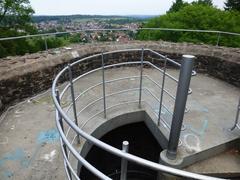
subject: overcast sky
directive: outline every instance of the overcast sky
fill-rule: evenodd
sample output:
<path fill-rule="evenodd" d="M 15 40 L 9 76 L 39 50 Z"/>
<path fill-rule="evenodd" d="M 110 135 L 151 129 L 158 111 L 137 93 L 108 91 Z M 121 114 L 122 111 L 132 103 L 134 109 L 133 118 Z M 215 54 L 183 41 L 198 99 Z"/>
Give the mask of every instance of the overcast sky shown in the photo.
<path fill-rule="evenodd" d="M 169 8 L 174 0 L 30 0 L 31 4 L 35 11 L 37 15 L 64 15 L 79 14 L 83 14 L 112 15 L 155 15 L 164 14 Z M 213 0 L 214 5 L 220 8 L 223 8 L 225 0 Z M 186 0 L 185 1 L 191 2 L 194 0 Z"/>

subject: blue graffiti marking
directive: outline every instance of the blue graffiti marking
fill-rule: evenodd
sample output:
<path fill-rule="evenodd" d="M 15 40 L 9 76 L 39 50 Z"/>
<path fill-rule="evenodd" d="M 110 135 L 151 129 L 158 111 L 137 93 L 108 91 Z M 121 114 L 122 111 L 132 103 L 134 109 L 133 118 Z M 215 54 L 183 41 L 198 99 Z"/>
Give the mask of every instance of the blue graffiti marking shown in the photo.
<path fill-rule="evenodd" d="M 2 169 L 4 169 L 4 165 L 6 161 L 14 161 L 15 163 L 19 161 L 20 165 L 20 169 L 24 168 L 28 168 L 32 162 L 36 157 L 38 153 L 39 153 L 41 148 L 41 144 L 39 144 L 33 154 L 31 158 L 29 160 L 26 154 L 24 153 L 23 149 L 19 148 L 17 148 L 14 152 L 10 153 L 8 153 L 1 158 L 0 161 L 0 167 L 3 166 Z M 1 173 L 0 171 L 0 180 L 1 179 L 2 179 L 1 177 L 4 177 L 4 179 L 11 178 L 13 177 L 15 172 L 12 172 L 8 170 L 6 170 Z"/>
<path fill-rule="evenodd" d="M 206 118 L 203 122 L 203 123 L 202 127 L 198 130 L 194 128 L 190 125 L 186 125 L 190 130 L 200 136 L 203 136 L 208 126 L 208 121 Z"/>
<path fill-rule="evenodd" d="M 206 130 L 208 127 L 208 117 L 209 109 L 206 107 L 198 103 L 197 101 L 193 100 L 192 99 L 190 109 L 194 111 L 201 112 L 202 117 L 201 120 L 202 127 L 198 129 L 196 129 L 189 124 L 185 126 L 188 128 L 193 132 L 198 135 L 198 136 L 203 137 L 203 134 L 204 136 Z"/>
<path fill-rule="evenodd" d="M 13 172 L 6 170 L 3 172 L 3 176 L 6 178 L 9 178 L 13 177 L 14 173 L 13 175 Z"/>
<path fill-rule="evenodd" d="M 20 168 L 28 168 L 29 166 L 35 158 L 41 149 L 41 145 L 44 143 L 52 143 L 58 140 L 59 140 L 59 134 L 57 130 L 58 129 L 51 129 L 49 130 L 40 132 L 38 135 L 37 140 L 37 144 L 38 144 L 35 151 L 34 150 L 33 154 L 31 158 L 28 158 L 28 157 L 22 148 L 17 148 L 16 150 L 9 153 L 7 153 L 0 158 L 0 167 L 4 167 L 6 161 L 12 161 L 19 162 L 20 166 Z M 5 178 L 9 178 L 13 177 L 14 174 L 15 173 L 7 170 L 0 173 L 0 180 L 2 174 Z"/>
<path fill-rule="evenodd" d="M 191 104 L 190 109 L 198 111 L 205 113 L 208 113 L 209 111 L 210 110 L 206 107 L 200 104 L 195 100 L 192 100 Z"/>
<path fill-rule="evenodd" d="M 23 167 L 28 167 L 29 164 L 28 161 L 27 157 L 24 152 L 23 149 L 19 148 L 17 148 L 14 152 L 11 153 L 7 153 L 7 154 L 3 156 L 4 157 L 0 159 L 0 166 L 5 165 L 3 164 L 7 161 L 19 161 L 20 165 Z"/>
<path fill-rule="evenodd" d="M 59 140 L 59 134 L 57 130 L 58 129 L 51 129 L 49 130 L 40 132 L 38 136 L 37 141 L 38 144 L 47 143 L 52 143 L 58 140 Z"/>
<path fill-rule="evenodd" d="M 208 108 L 204 107 L 202 109 L 203 112 L 208 113 L 209 112 Z"/>

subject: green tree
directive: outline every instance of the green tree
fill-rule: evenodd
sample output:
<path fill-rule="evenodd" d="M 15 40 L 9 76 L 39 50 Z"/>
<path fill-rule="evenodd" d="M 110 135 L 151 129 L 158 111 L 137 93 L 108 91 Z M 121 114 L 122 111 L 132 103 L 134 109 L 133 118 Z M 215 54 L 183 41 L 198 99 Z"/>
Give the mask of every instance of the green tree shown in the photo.
<path fill-rule="evenodd" d="M 0 37 L 4 37 L 19 36 L 24 35 L 28 33 L 36 33 L 36 29 L 35 27 L 31 25 L 31 17 L 34 12 L 30 5 L 29 0 L 0 0 Z M 0 57 L 2 57 L 10 55 L 22 55 L 28 52 L 31 47 L 31 46 L 26 39 L 19 39 L 17 40 L 1 41 L 0 44 Z"/>
<path fill-rule="evenodd" d="M 188 3 L 187 3 L 182 0 L 176 0 L 172 5 L 167 13 L 176 12 L 180 10 L 182 8 L 188 5 Z"/>
<path fill-rule="evenodd" d="M 191 3 L 194 4 L 198 4 L 202 5 L 213 6 L 212 0 L 196 0 L 198 1 Z"/>
<path fill-rule="evenodd" d="M 0 25 L 1 27 L 17 29 L 24 29 L 29 28 L 29 24 L 27 24 L 31 21 L 31 17 L 35 11 L 31 8 L 29 0 L 1 0 L 0 3 Z"/>
<path fill-rule="evenodd" d="M 227 2 L 225 4 L 225 10 L 233 10 L 240 11 L 240 0 L 227 0 Z"/>
<path fill-rule="evenodd" d="M 163 28 L 184 29 L 192 29 L 213 30 L 228 31 L 233 32 L 240 33 L 240 13 L 233 11 L 223 11 L 212 6 L 208 6 L 201 4 L 191 4 L 179 10 L 178 12 L 168 13 L 159 17 L 154 18 L 148 21 L 143 27 L 150 28 L 155 28 L 159 27 Z M 137 38 L 141 40 L 160 40 L 160 39 L 168 41 L 179 42 L 186 42 L 201 43 L 216 44 L 217 40 L 217 35 L 209 33 L 185 32 L 178 32 L 156 31 L 143 30 L 138 33 Z M 220 45 L 239 47 L 240 45 L 240 37 L 234 36 L 225 35 L 221 35 L 220 41 Z"/>

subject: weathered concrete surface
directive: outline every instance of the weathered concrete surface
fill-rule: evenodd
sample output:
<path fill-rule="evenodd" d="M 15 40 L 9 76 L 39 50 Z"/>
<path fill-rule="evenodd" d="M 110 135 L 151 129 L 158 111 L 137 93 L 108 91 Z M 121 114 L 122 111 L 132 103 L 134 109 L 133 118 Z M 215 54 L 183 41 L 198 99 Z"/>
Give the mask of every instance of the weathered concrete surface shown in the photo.
<path fill-rule="evenodd" d="M 239 148 L 237 149 L 232 149 L 223 153 L 219 155 L 206 160 L 200 162 L 186 168 L 184 169 L 187 171 L 189 171 L 199 173 L 199 172 L 204 174 L 217 173 L 222 173 L 222 170 L 226 169 L 228 171 L 234 173 L 240 173 L 240 169 L 239 171 L 240 165 L 240 152 Z M 231 167 L 231 170 L 229 170 L 229 167 Z"/>
<path fill-rule="evenodd" d="M 149 48 L 160 52 L 163 54 L 175 59 L 180 59 L 182 54 L 192 54 L 197 56 L 195 67 L 197 71 L 207 73 L 213 76 L 224 80 L 239 87 L 240 87 L 240 49 L 236 48 L 230 48 L 202 45 L 198 45 L 182 43 L 173 43 L 160 41 L 156 42 L 134 41 L 127 44 L 115 43 L 108 43 L 77 45 L 72 45 L 72 50 L 67 50 L 63 48 L 59 50 L 50 50 L 48 53 L 44 52 L 18 57 L 12 57 L 0 60 L 0 111 L 10 104 L 17 102 L 23 99 L 50 88 L 53 79 L 58 72 L 68 63 L 80 58 L 103 51 L 107 51 L 134 48 Z M 108 63 L 131 61 L 140 59 L 140 53 L 119 53 L 114 55 L 108 56 Z M 80 64 L 74 71 L 80 74 L 100 66 L 101 62 L 99 58 Z M 145 59 L 157 64 L 156 57 L 145 54 Z"/>
<path fill-rule="evenodd" d="M 5 180 L 9 179 L 16 180 L 23 180 L 30 179 L 34 180 L 39 179 L 64 179 L 64 171 L 62 157 L 59 150 L 59 136 L 54 123 L 54 109 L 51 100 L 50 94 L 49 93 L 44 96 L 40 97 L 17 106 L 11 110 L 9 112 L 0 125 L 0 179 Z"/>
<path fill-rule="evenodd" d="M 59 149 L 58 133 L 56 131 L 54 119 L 54 108 L 51 99 L 50 92 L 45 94 L 17 106 L 11 110 L 0 124 L 0 179 L 64 179 L 65 175 L 63 167 L 62 156 Z M 203 150 L 237 138 L 240 134 L 239 129 L 229 133 L 228 128 L 232 126 L 234 121 L 239 93 L 239 89 L 222 81 L 203 74 L 199 74 L 192 78 L 191 87 L 193 90 L 193 94 L 189 96 L 188 103 L 190 110 L 185 116 L 184 122 L 186 129 L 181 135 L 182 146 L 180 146 L 180 150 L 184 155 L 197 154 Z M 102 100 L 94 106 L 91 106 L 81 113 L 79 117 L 79 125 L 85 132 L 92 133 L 99 125 L 108 120 L 103 118 L 103 111 Z M 239 153 L 229 158 L 223 154 L 224 158 L 214 158 L 211 162 L 211 173 L 218 172 L 236 172 L 240 168 L 239 159 Z M 132 79 L 111 83 L 106 86 L 107 90 L 107 94 L 128 88 L 134 88 L 139 86 L 139 78 L 130 78 Z M 106 81 L 117 77 L 136 76 L 140 75 L 138 68 L 128 68 L 111 69 L 106 71 Z M 101 72 L 96 72 L 84 78 L 76 84 L 75 92 L 78 94 L 87 88 L 101 81 Z M 100 86 L 93 89 L 79 99 L 77 105 L 77 109 L 79 110 L 95 99 L 102 96 L 102 87 Z M 110 107 L 117 103 L 138 100 L 139 93 L 136 90 L 125 94 L 113 96 L 107 100 L 107 106 Z M 120 105 L 107 110 L 107 119 L 129 111 L 134 111 L 138 110 L 138 103 L 131 103 L 127 105 Z M 144 101 L 150 103 L 155 112 L 151 110 L 147 104 L 143 103 L 142 109 L 145 109 L 156 123 L 156 114 L 158 114 L 158 102 L 151 97 L 144 90 L 143 97 Z M 161 83 L 161 74 L 157 71 L 149 68 L 144 70 L 144 74 Z M 143 85 L 159 97 L 160 91 L 150 81 L 144 78 Z M 176 87 L 167 77 L 166 81 L 168 90 L 174 94 Z M 188 169 L 197 172 L 206 172 L 204 162 L 197 168 L 192 167 Z M 63 98 L 62 104 L 64 107 L 68 105 L 71 99 L 68 92 Z M 173 106 L 170 99 L 164 94 L 164 103 L 172 110 Z M 163 123 L 160 129 L 167 136 L 169 131 Z M 168 118 L 169 116 L 165 109 L 162 114 L 166 119 L 167 123 L 171 123 Z M 174 70 L 167 71 L 177 77 L 178 72 Z M 75 134 L 70 131 L 69 140 L 72 140 Z M 77 167 L 77 162 L 70 156 L 75 168 Z M 218 166 L 219 163 L 225 163 L 227 162 L 228 166 Z M 191 134 L 190 137 L 186 138 L 186 134 Z M 72 116 L 71 111 L 68 115 Z M 97 116 L 93 117 L 94 113 Z M 74 145 L 77 147 L 74 140 Z M 210 162 L 206 161 L 207 165 Z"/>

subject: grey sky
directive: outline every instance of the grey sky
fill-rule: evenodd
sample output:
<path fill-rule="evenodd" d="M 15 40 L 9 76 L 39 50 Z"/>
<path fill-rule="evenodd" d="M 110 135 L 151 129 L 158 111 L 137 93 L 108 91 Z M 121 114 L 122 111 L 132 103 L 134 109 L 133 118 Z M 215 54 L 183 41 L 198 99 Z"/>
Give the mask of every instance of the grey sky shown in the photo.
<path fill-rule="evenodd" d="M 62 15 L 81 14 L 116 15 L 157 15 L 165 13 L 169 8 L 174 0 L 30 0 L 31 4 L 35 11 L 37 15 Z M 214 5 L 222 9 L 224 5 L 224 0 L 213 0 Z M 186 1 L 191 2 L 194 0 L 187 0 Z"/>

